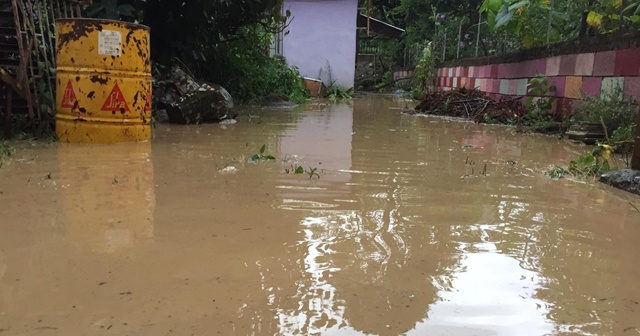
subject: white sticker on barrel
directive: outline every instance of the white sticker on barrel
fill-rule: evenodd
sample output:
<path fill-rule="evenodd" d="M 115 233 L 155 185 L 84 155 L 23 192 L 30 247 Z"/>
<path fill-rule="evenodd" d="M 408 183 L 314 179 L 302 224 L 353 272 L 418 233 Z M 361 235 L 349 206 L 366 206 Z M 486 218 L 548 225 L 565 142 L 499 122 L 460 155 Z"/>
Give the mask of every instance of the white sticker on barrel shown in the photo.
<path fill-rule="evenodd" d="M 101 55 L 117 56 L 121 56 L 122 40 L 122 33 L 119 31 L 107 30 L 103 30 L 99 32 L 98 39 L 98 50 Z"/>

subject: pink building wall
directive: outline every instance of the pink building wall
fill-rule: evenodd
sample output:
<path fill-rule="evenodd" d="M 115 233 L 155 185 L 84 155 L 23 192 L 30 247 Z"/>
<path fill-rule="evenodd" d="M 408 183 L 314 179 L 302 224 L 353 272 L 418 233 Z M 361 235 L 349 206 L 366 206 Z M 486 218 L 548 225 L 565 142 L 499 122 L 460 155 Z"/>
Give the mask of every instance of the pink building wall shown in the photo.
<path fill-rule="evenodd" d="M 291 11 L 292 19 L 288 27 L 288 33 L 283 37 L 282 48 L 282 53 L 288 64 L 297 67 L 303 76 L 322 79 L 326 86 L 332 81 L 345 88 L 354 87 L 356 55 L 356 43 L 358 0 L 285 0 L 284 9 Z M 331 70 L 331 75 L 326 68 L 329 63 Z"/>

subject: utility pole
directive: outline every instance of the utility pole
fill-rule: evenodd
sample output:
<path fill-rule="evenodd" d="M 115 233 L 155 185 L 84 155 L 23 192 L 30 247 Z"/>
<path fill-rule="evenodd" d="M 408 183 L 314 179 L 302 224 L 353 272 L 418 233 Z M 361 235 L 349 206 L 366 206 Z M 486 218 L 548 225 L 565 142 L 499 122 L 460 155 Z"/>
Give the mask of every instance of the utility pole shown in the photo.
<path fill-rule="evenodd" d="M 456 59 L 458 59 L 460 54 L 460 48 L 462 28 L 462 23 L 460 23 L 459 28 L 458 35 L 458 39 L 456 55 Z"/>
<path fill-rule="evenodd" d="M 479 46 L 480 40 L 481 27 L 482 21 L 482 14 L 481 12 L 477 13 L 479 14 L 477 34 L 476 42 L 475 57 L 478 57 Z"/>
<path fill-rule="evenodd" d="M 631 168 L 636 170 L 640 170 L 640 114 L 639 112 L 638 118 L 636 134 L 634 149 L 634 150 L 631 163 Z"/>
<path fill-rule="evenodd" d="M 551 34 L 552 30 L 553 5 L 553 1 L 550 0 L 549 3 L 548 23 L 547 26 L 547 36 L 546 43 L 548 47 L 550 43 Z"/>
<path fill-rule="evenodd" d="M 367 36 L 371 35 L 370 34 L 370 22 L 371 0 L 367 0 Z"/>

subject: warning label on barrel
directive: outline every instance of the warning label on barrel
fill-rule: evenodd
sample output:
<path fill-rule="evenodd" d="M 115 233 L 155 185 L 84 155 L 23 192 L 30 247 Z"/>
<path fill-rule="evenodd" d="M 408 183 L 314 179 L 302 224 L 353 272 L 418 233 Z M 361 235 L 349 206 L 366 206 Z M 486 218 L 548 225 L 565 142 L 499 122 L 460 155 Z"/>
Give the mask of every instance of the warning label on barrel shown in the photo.
<path fill-rule="evenodd" d="M 122 33 L 119 31 L 107 30 L 103 30 L 99 32 L 98 39 L 98 52 L 102 55 L 117 56 L 121 56 L 122 40 Z"/>
<path fill-rule="evenodd" d="M 71 80 L 69 80 L 64 91 L 62 100 L 61 107 L 66 108 L 73 108 L 77 107 L 77 103 L 78 103 L 76 95 L 74 90 L 72 84 Z"/>
<path fill-rule="evenodd" d="M 125 100 L 124 96 L 117 83 L 116 83 L 113 88 L 111 92 L 104 103 L 101 109 L 103 111 L 108 111 L 119 112 L 123 114 L 130 111 L 129 107 Z"/>

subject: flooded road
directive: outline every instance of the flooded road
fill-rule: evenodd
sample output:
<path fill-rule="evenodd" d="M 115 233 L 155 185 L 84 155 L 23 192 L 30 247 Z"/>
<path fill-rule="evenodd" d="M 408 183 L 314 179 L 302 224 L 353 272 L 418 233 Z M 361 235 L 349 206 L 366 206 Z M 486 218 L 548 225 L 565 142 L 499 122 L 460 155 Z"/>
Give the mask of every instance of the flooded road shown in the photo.
<path fill-rule="evenodd" d="M 246 109 L 236 125 L 159 125 L 151 143 L 109 145 L 18 145 L 17 152 L 0 170 L 0 335 L 541 335 L 640 335 L 640 214 L 628 203 L 640 204 L 640 198 L 603 185 L 545 178 L 544 171 L 551 164 L 563 165 L 586 148 L 545 136 L 515 134 L 512 129 L 400 114 L 405 103 L 390 97 L 363 97 L 342 105 L 314 104 L 301 111 Z M 247 163 L 247 159 L 265 144 L 265 154 L 277 157 L 275 162 Z M 320 176 L 292 172 L 298 164 Z"/>

